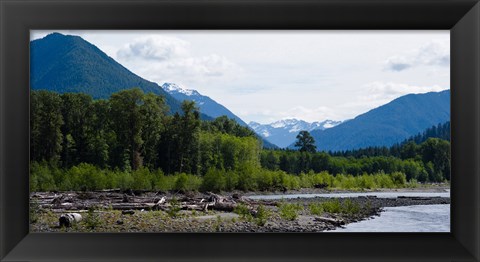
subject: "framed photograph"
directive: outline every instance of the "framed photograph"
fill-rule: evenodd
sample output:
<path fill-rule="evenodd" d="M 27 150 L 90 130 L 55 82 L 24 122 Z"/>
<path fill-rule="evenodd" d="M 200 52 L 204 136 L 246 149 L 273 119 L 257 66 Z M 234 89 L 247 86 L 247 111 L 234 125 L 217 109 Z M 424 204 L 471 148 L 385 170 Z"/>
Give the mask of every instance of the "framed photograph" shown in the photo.
<path fill-rule="evenodd" d="M 451 2 L 333 2 L 321 1 L 243 2 L 233 1 L 207 1 L 85 2 L 71 1 L 1 2 L 1 176 L 0 257 L 2 261 L 39 260 L 182 260 L 207 261 L 262 260 L 479 261 L 479 128 L 479 7 L 477 1 Z"/>

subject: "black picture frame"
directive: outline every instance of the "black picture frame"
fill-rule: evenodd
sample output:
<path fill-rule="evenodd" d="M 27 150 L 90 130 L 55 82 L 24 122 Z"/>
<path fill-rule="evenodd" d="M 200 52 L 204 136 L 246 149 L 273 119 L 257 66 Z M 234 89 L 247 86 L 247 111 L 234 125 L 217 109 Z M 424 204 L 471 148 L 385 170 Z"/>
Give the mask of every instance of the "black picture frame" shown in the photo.
<path fill-rule="evenodd" d="M 1 33 L 0 38 L 0 195 L 0 261 L 231 261 L 480 261 L 480 205 L 479 141 L 480 135 L 480 6 L 478 1 L 466 0 L 335 0 L 223 0 L 167 0 L 161 1 L 139 0 L 100 1 L 84 0 L 0 0 Z M 110 234 L 100 233 L 83 234 L 77 233 L 29 233 L 28 214 L 29 191 L 28 182 L 29 152 L 29 33 L 31 29 L 290 29 L 373 29 L 434 29 L 451 30 L 451 133 L 452 149 L 451 233 L 362 233 L 314 234 L 290 233 L 263 234 L 165 233 Z"/>

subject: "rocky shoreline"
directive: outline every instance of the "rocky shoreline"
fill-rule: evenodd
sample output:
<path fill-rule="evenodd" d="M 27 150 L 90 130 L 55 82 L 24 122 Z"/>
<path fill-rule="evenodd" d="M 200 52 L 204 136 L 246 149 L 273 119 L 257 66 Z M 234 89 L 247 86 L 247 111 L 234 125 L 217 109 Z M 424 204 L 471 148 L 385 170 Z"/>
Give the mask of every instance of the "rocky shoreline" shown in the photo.
<path fill-rule="evenodd" d="M 228 208 L 215 208 L 212 204 L 206 209 L 199 209 L 190 203 L 210 203 L 213 193 L 188 193 L 158 192 L 127 192 L 103 191 L 101 192 L 37 192 L 31 194 L 32 215 L 31 232 L 319 232 L 336 229 L 350 223 L 373 218 L 381 214 L 382 208 L 387 207 L 441 204 L 450 204 L 450 198 L 440 197 L 412 197 L 380 198 L 372 196 L 365 196 L 346 198 L 328 198 L 322 197 L 285 199 L 279 200 L 252 200 L 247 197 L 253 194 L 225 193 L 223 198 L 227 199 L 224 203 Z M 312 206 L 332 201 L 338 201 L 339 206 L 348 205 L 355 207 L 354 212 L 312 212 Z M 59 216 L 67 213 L 80 213 L 84 220 L 69 227 L 59 227 Z M 280 207 L 287 204 L 296 206 L 294 219 L 287 219 L 281 215 Z M 246 215 L 234 210 L 228 206 L 230 200 L 234 203 L 243 205 L 249 210 Z M 261 224 L 258 212 L 260 206 L 265 209 L 268 215 Z M 172 214 L 172 203 L 178 200 L 177 210 Z M 187 199 L 194 199 L 198 202 L 188 202 Z M 159 201 L 164 206 L 159 206 Z"/>

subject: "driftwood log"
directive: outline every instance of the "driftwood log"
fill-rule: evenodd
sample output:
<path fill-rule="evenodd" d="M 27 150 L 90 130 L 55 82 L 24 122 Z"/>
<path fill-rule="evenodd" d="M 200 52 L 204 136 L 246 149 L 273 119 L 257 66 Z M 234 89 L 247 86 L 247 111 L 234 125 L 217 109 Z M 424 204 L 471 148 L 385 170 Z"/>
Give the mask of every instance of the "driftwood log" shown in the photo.
<path fill-rule="evenodd" d="M 345 222 L 343 220 L 331 218 L 325 217 L 315 217 L 315 220 L 318 221 L 327 223 L 332 224 L 336 226 L 346 225 L 345 224 Z"/>
<path fill-rule="evenodd" d="M 82 218 L 81 214 L 77 213 L 68 213 L 66 214 L 62 214 L 59 219 L 59 223 L 60 227 L 70 227 L 74 224 L 79 222 L 83 219 Z"/>
<path fill-rule="evenodd" d="M 173 197 L 159 196 L 159 193 L 155 194 L 151 194 L 145 193 L 141 195 L 130 194 L 116 190 L 109 191 L 87 192 L 67 192 L 63 193 L 43 192 L 39 192 L 32 194 L 31 199 L 37 203 L 39 207 L 62 213 L 75 211 L 80 213 L 92 207 L 124 211 L 129 210 L 160 210 L 167 211 L 174 207 L 185 210 L 192 210 L 203 211 L 214 210 L 232 212 L 240 204 L 244 204 L 251 212 L 254 216 L 256 212 L 254 208 L 256 201 L 248 199 L 236 194 L 233 196 L 224 196 L 211 192 L 198 196 L 192 195 L 185 195 L 182 199 L 173 201 Z"/>

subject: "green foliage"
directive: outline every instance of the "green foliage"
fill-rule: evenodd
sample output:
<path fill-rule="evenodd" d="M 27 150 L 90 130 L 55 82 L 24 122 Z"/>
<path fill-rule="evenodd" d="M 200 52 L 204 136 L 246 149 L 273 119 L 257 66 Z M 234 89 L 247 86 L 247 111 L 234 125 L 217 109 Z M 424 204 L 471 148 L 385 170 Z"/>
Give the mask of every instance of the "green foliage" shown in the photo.
<path fill-rule="evenodd" d="M 224 171 L 212 168 L 208 170 L 206 174 L 203 178 L 202 189 L 204 191 L 208 191 L 219 192 L 226 189 L 227 184 L 227 180 L 225 174 L 224 176 Z"/>
<path fill-rule="evenodd" d="M 179 216 L 179 212 L 181 209 L 179 201 L 174 197 L 173 197 L 170 202 L 171 206 L 170 207 L 167 211 L 167 214 L 172 218 L 177 218 Z"/>
<path fill-rule="evenodd" d="M 35 223 L 37 222 L 39 218 L 40 206 L 37 200 L 34 199 L 30 201 L 29 214 L 29 219 L 31 224 Z"/>
<path fill-rule="evenodd" d="M 57 94 L 45 91 L 33 91 L 31 99 L 31 149 L 30 189 L 43 191 L 60 190 L 95 190 L 109 188 L 155 190 L 177 190 L 188 191 L 197 190 L 220 191 L 224 190 L 267 191 L 307 188 L 367 189 L 412 187 L 425 182 L 442 182 L 450 179 L 450 145 L 448 141 L 431 138 L 418 145 L 412 142 L 389 148 L 365 149 L 333 155 L 312 150 L 261 150 L 261 142 L 250 130 L 225 117 L 220 117 L 210 122 L 200 122 L 198 109 L 193 102 L 184 101 L 181 114 L 168 115 L 164 97 L 144 93 L 137 88 L 113 94 L 110 99 L 95 101 L 87 94 Z M 303 132 L 299 139 L 308 144 L 308 134 Z M 365 154 L 357 157 L 350 155 Z"/>
<path fill-rule="evenodd" d="M 267 222 L 270 216 L 271 216 L 271 212 L 263 205 L 260 205 L 257 207 L 255 220 L 256 224 L 260 226 L 264 226 Z"/>
<path fill-rule="evenodd" d="M 209 133 L 220 133 L 232 135 L 238 137 L 256 137 L 254 131 L 247 127 L 241 125 L 236 121 L 234 119 L 230 119 L 226 116 L 221 116 L 211 121 L 206 121 L 202 122 L 202 126 L 201 127 L 202 131 Z"/>
<path fill-rule="evenodd" d="M 102 224 L 101 223 L 100 217 L 96 212 L 96 211 L 95 207 L 90 207 L 88 210 L 88 211 L 84 220 L 83 221 L 83 222 L 87 228 L 92 229 L 94 229 Z"/>
<path fill-rule="evenodd" d="M 54 178 L 51 171 L 51 168 L 45 163 L 32 162 L 30 166 L 30 191 L 52 191 L 57 189 Z"/>
<path fill-rule="evenodd" d="M 131 189 L 144 190 L 152 190 L 154 187 L 154 178 L 152 173 L 146 168 L 142 168 L 132 172 L 133 183 Z"/>
<path fill-rule="evenodd" d="M 323 205 L 320 203 L 310 203 L 308 207 L 311 214 L 315 215 L 319 215 L 319 216 L 323 214 L 324 212 Z"/>
<path fill-rule="evenodd" d="M 235 207 L 233 212 L 239 215 L 240 215 L 241 218 L 249 221 L 253 218 L 252 217 L 249 207 L 247 205 L 240 203 Z"/>
<path fill-rule="evenodd" d="M 333 199 L 335 200 L 329 200 L 321 203 L 321 205 L 324 211 L 328 213 L 342 213 L 342 208 L 339 200 L 337 199 Z"/>
<path fill-rule="evenodd" d="M 331 200 L 327 200 L 322 202 L 312 203 L 309 206 L 310 213 L 314 215 L 322 215 L 324 212 L 331 213 L 354 215 L 359 213 L 361 209 L 360 205 L 358 203 L 348 199 L 343 200 L 342 202 L 338 199 L 333 199 Z"/>
<path fill-rule="evenodd" d="M 406 185 L 407 188 L 418 188 L 420 185 L 416 179 L 412 179 L 408 181 Z"/>
<path fill-rule="evenodd" d="M 341 212 L 349 215 L 353 215 L 359 213 L 360 209 L 360 208 L 359 204 L 349 199 L 345 199 L 342 204 L 342 207 Z"/>
<path fill-rule="evenodd" d="M 419 183 L 414 179 L 407 181 L 405 173 L 397 172 L 388 175 L 382 172 L 374 174 L 357 176 L 339 174 L 333 175 L 323 172 L 317 173 L 311 172 L 297 176 L 288 174 L 282 171 L 273 171 L 245 166 L 241 170 L 233 171 L 227 171 L 211 168 L 204 177 L 183 173 L 178 173 L 174 175 L 166 175 L 160 170 L 150 171 L 147 167 L 129 171 L 102 169 L 90 164 L 83 163 L 66 170 L 51 166 L 46 163 L 32 162 L 30 170 L 30 191 L 75 190 L 81 190 L 85 191 L 116 188 L 125 189 L 154 190 L 167 191 L 171 190 L 190 191 L 213 191 L 217 192 L 225 190 L 229 191 L 236 190 L 252 191 L 256 190 L 275 191 L 281 190 L 318 187 L 356 190 L 386 188 L 418 187 Z M 429 164 L 430 169 L 433 173 L 433 164 Z"/>
<path fill-rule="evenodd" d="M 286 220 L 295 220 L 298 216 L 298 211 L 299 213 L 302 209 L 303 211 L 303 206 L 299 205 L 300 204 L 288 203 L 281 203 L 279 206 L 280 217 Z"/>
<path fill-rule="evenodd" d="M 295 147 L 298 147 L 300 152 L 308 152 L 312 153 L 316 152 L 315 140 L 314 139 L 310 134 L 308 131 L 300 131 L 298 135 L 296 137 L 297 140 L 295 144 Z"/>
<path fill-rule="evenodd" d="M 187 191 L 198 191 L 200 188 L 202 184 L 202 180 L 200 177 L 183 173 L 181 173 L 176 175 L 175 184 L 174 189 L 186 192 Z"/>
<path fill-rule="evenodd" d="M 59 94 L 46 91 L 40 91 L 36 92 L 32 92 L 30 103 L 30 123 L 31 133 L 30 137 L 31 147 L 31 160 L 38 161 L 45 161 L 55 163 L 59 161 L 62 148 L 63 135 L 61 131 L 62 126 L 64 123 L 61 110 L 62 106 L 62 100 Z"/>
<path fill-rule="evenodd" d="M 224 188 L 228 191 L 231 191 L 238 188 L 237 186 L 238 184 L 239 177 L 238 173 L 237 173 L 233 171 L 227 171 L 225 176 L 226 188 Z"/>
<path fill-rule="evenodd" d="M 393 183 L 394 184 L 396 188 L 400 188 L 405 187 L 407 181 L 406 180 L 406 175 L 403 173 L 399 172 L 395 172 L 390 175 Z"/>
<path fill-rule="evenodd" d="M 99 190 L 105 188 L 106 182 L 106 177 L 104 171 L 90 164 L 82 163 L 77 166 L 72 167 L 68 170 L 66 175 L 69 179 L 69 183 L 75 190 L 90 191 L 95 190 Z"/>
<path fill-rule="evenodd" d="M 362 149 L 340 153 L 334 153 L 335 157 L 323 152 L 312 153 L 287 150 L 263 150 L 260 156 L 261 164 L 263 168 L 271 170 L 282 170 L 290 174 L 299 174 L 312 172 L 319 173 L 325 171 L 333 175 L 348 174 L 356 177 L 365 174 L 384 173 L 391 174 L 396 172 L 400 172 L 406 174 L 406 180 L 415 179 L 421 182 L 439 182 L 450 179 L 450 142 L 440 139 L 431 138 L 419 145 L 409 142 L 402 145 L 389 148 L 372 148 Z M 311 181 L 301 180 L 301 187 L 308 185 Z M 372 186 L 371 181 L 366 181 L 365 189 Z"/>

